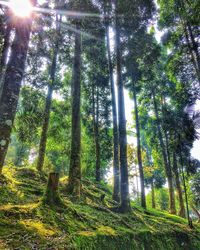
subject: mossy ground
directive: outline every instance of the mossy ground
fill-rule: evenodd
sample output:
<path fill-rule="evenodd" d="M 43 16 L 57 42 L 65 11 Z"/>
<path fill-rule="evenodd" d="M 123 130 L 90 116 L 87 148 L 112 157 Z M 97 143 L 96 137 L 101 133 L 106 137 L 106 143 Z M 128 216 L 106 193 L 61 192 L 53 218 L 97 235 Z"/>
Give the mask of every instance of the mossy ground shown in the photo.
<path fill-rule="evenodd" d="M 42 198 L 46 185 L 47 180 L 45 176 L 40 176 L 35 170 L 26 168 L 5 168 L 4 170 L 4 176 L 0 181 L 0 249 L 49 249 L 47 250 L 60 249 L 108 250 L 151 249 L 167 250 L 174 249 L 196 250 L 200 249 L 200 229 L 196 224 L 194 230 L 189 229 L 186 220 L 176 216 L 174 216 L 154 210 L 149 210 L 145 211 L 133 204 L 133 211 L 129 214 L 124 215 L 112 212 L 109 208 L 115 205 L 111 199 L 111 192 L 106 185 L 95 185 L 88 180 L 83 180 L 83 188 L 82 201 L 74 203 L 67 197 L 65 193 L 67 178 L 61 179 L 60 192 L 63 204 L 58 206 L 50 207 L 43 204 Z M 106 194 L 104 202 L 101 198 L 102 194 Z"/>

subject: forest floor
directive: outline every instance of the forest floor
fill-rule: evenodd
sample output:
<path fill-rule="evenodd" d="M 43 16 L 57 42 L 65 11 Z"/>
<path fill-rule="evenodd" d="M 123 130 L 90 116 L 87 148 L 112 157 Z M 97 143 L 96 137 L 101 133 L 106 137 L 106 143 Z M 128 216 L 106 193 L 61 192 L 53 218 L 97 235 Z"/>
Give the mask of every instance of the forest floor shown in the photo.
<path fill-rule="evenodd" d="M 200 227 L 196 224 L 193 230 L 188 227 L 185 219 L 155 210 L 144 210 L 134 205 L 131 213 L 127 214 L 120 214 L 112 212 L 110 208 L 115 205 L 111 198 L 111 190 L 105 185 L 95 185 L 88 180 L 83 180 L 83 188 L 82 200 L 77 203 L 72 202 L 65 194 L 67 178 L 61 179 L 60 188 L 61 197 L 64 201 L 63 205 L 56 206 L 52 207 L 45 205 L 41 202 L 46 186 L 47 180 L 45 176 L 41 177 L 35 170 L 27 168 L 4 167 L 4 176 L 0 180 L 0 250 L 17 249 L 21 250 L 25 249 L 54 250 L 66 249 L 101 250 L 124 250 L 135 249 L 148 250 L 152 249 L 165 250 L 175 249 L 196 250 L 200 249 Z M 105 194 L 104 201 L 100 198 Z"/>

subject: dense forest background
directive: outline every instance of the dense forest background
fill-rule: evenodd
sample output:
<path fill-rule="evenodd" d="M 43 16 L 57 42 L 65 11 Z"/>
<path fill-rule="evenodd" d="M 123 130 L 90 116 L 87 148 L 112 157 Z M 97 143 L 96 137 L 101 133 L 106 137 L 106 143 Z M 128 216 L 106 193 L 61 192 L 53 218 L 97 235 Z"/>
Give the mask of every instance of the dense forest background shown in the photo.
<path fill-rule="evenodd" d="M 16 6 L 13 1 L 0 1 L 0 117 L 0 165 L 1 179 L 6 169 L 27 167 L 36 169 L 41 176 L 49 174 L 49 178 L 44 201 L 49 204 L 57 204 L 62 201 L 58 191 L 59 179 L 68 176 L 65 193 L 75 201 L 80 201 L 82 197 L 82 181 L 86 179 L 94 183 L 106 183 L 112 187 L 113 212 L 130 213 L 132 201 L 146 209 L 151 208 L 168 211 L 187 219 L 191 228 L 193 221 L 200 220 L 200 162 L 191 156 L 194 141 L 199 138 L 199 113 L 193 108 L 199 99 L 200 67 L 200 42 L 199 38 L 200 4 L 198 0 L 160 0 L 156 2 L 149 0 L 115 0 L 111 1 L 85 0 L 31 1 L 17 13 L 18 8 L 29 0 L 21 1 Z M 124 92 L 125 88 L 134 103 L 132 114 L 132 123 L 127 125 L 125 113 L 126 109 Z M 158 29 L 163 34 L 159 43 L 156 39 Z M 127 136 L 131 136 L 136 143 L 127 143 Z M 35 7 L 29 13 L 30 4 Z"/>

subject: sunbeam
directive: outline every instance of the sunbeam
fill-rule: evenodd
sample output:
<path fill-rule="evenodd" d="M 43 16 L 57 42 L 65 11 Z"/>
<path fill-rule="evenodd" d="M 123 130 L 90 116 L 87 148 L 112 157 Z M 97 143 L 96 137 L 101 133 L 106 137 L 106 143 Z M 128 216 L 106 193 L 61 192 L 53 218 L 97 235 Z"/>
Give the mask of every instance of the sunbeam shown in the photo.
<path fill-rule="evenodd" d="M 29 17 L 31 14 L 33 10 L 33 7 L 30 1 L 28 0 L 10 0 L 9 5 L 10 9 L 12 10 L 13 14 L 19 17 L 26 18 L 24 17 Z"/>
<path fill-rule="evenodd" d="M 75 33 L 78 33 L 84 36 L 85 37 L 96 40 L 101 41 L 105 40 L 103 39 L 99 38 L 101 37 L 96 37 L 92 35 L 91 34 L 81 30 L 76 29 L 75 26 L 71 25 L 72 24 L 68 25 L 67 23 L 63 23 L 62 21 L 61 26 L 62 30 L 66 30 L 66 29 Z M 50 20 L 50 18 L 46 17 L 46 19 Z"/>
<path fill-rule="evenodd" d="M 34 11 L 40 13 L 57 14 L 62 15 L 67 17 L 80 18 L 89 17 L 100 18 L 103 16 L 97 13 L 87 13 L 76 11 L 71 11 L 55 9 L 45 8 L 38 7 L 34 7 L 30 6 L 30 2 L 29 0 L 23 1 L 25 0 L 11 0 L 9 1 L 0 1 L 0 4 L 11 8 L 14 13 L 20 16 L 25 16 L 25 13 L 30 11 L 30 7 L 31 7 L 31 11 Z M 26 7 L 28 8 L 25 8 Z"/>

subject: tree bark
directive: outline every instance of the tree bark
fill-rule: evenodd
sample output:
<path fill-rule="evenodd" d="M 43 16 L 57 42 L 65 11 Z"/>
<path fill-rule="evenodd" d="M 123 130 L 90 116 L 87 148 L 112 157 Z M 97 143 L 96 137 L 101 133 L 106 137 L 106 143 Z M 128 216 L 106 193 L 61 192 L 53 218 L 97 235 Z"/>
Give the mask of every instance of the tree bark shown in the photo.
<path fill-rule="evenodd" d="M 155 209 L 156 208 L 155 199 L 155 190 L 153 180 L 152 180 L 151 184 L 151 188 L 152 202 L 152 208 Z"/>
<path fill-rule="evenodd" d="M 190 218 L 189 209 L 188 196 L 186 183 L 184 171 L 183 161 L 182 154 L 182 148 L 180 145 L 180 160 L 181 170 L 183 182 L 185 197 L 186 206 L 187 216 L 189 228 L 190 226 L 192 229 L 193 225 L 192 227 L 192 222 Z M 180 140 L 180 135 L 179 137 L 179 142 Z"/>
<path fill-rule="evenodd" d="M 44 162 L 46 150 L 47 136 L 49 124 L 51 110 L 52 98 L 55 82 L 56 69 L 58 53 L 59 51 L 59 42 L 60 26 L 60 22 L 58 21 L 58 17 L 56 17 L 57 24 L 58 26 L 57 27 L 55 49 L 54 47 L 52 62 L 50 72 L 50 82 L 48 86 L 48 88 L 45 105 L 44 115 L 44 119 L 42 127 L 42 131 L 40 141 L 39 148 L 39 152 L 37 164 L 37 168 L 40 173 L 43 169 Z"/>
<path fill-rule="evenodd" d="M 2 91 L 2 95 L 0 99 L 0 174 L 2 170 L 10 139 L 11 132 L 16 112 L 22 80 L 24 74 L 26 58 L 27 54 L 32 22 L 31 19 L 22 20 L 20 19 L 16 24 L 16 31 L 14 40 L 12 45 L 10 58 L 7 67 L 5 74 L 4 82 Z"/>
<path fill-rule="evenodd" d="M 110 43 L 109 27 L 107 23 L 106 25 L 106 30 L 107 46 L 108 58 L 109 72 L 110 80 L 111 96 L 112 110 L 113 130 L 113 169 L 114 181 L 113 196 L 113 200 L 116 200 L 114 201 L 119 202 L 120 200 L 119 193 L 120 195 L 120 181 L 119 162 L 119 151 L 118 142 L 119 144 L 118 135 L 117 115 L 116 101 L 115 90 L 113 72 L 113 68 L 111 56 Z"/>
<path fill-rule="evenodd" d="M 59 174 L 57 173 L 50 173 L 49 175 L 47 187 L 45 195 L 43 199 L 43 201 L 45 204 L 52 205 L 57 205 L 62 202 L 61 201 L 58 191 L 59 181 Z"/>
<path fill-rule="evenodd" d="M 1 99 L 2 89 L 3 91 L 3 87 L 4 81 L 3 83 L 5 69 L 8 57 L 8 54 L 10 46 L 10 41 L 11 31 L 12 29 L 10 24 L 8 24 L 5 31 L 4 37 L 4 41 L 2 51 L 0 63 L 0 97 Z"/>
<path fill-rule="evenodd" d="M 180 208 L 178 215 L 184 218 L 186 217 L 185 207 L 184 205 L 184 201 L 183 199 L 181 185 L 180 181 L 178 168 L 177 163 L 176 154 L 177 153 L 173 152 L 173 170 L 175 178 L 176 188 L 178 196 L 179 202 L 179 210 Z"/>
<path fill-rule="evenodd" d="M 74 62 L 73 66 L 72 89 L 73 90 L 72 97 L 72 119 L 71 142 L 71 149 L 70 164 L 69 175 L 68 188 L 68 192 L 78 199 L 80 198 L 81 186 L 81 123 L 80 118 L 81 96 L 81 56 L 82 46 L 81 35 L 79 32 L 75 34 L 75 41 Z M 76 30 L 80 30 L 80 26 L 77 22 L 76 26 Z"/>
<path fill-rule="evenodd" d="M 136 129 L 137 139 L 137 152 L 138 164 L 140 177 L 141 195 L 141 206 L 146 209 L 146 204 L 145 191 L 144 180 L 144 176 L 142 160 L 141 148 L 140 135 L 140 131 L 139 116 L 138 111 L 137 98 L 135 84 L 134 79 L 132 79 L 133 89 L 134 108 L 135 114 Z"/>
<path fill-rule="evenodd" d="M 97 94 L 96 92 L 97 97 L 96 102 L 97 102 L 96 109 L 96 113 L 94 109 L 94 137 L 95 145 L 96 161 L 96 180 L 98 183 L 101 179 L 101 175 L 100 162 L 100 151 L 99 134 L 99 97 L 98 86 L 97 89 Z M 96 114 L 96 119 L 95 116 L 95 112 Z"/>
<path fill-rule="evenodd" d="M 131 209 L 130 205 L 129 188 L 128 172 L 127 153 L 127 144 L 126 123 L 125 112 L 124 97 L 124 93 L 122 75 L 121 54 L 120 30 L 120 27 L 118 17 L 119 13 L 118 12 L 118 0 L 115 1 L 116 6 L 115 23 L 116 33 L 115 37 L 116 41 L 115 40 L 116 46 L 116 56 L 117 67 L 116 69 L 117 73 L 117 77 L 118 99 L 118 114 L 119 134 L 120 156 L 120 161 L 121 183 L 121 194 L 120 192 L 121 203 L 120 208 L 121 212 L 129 212 Z"/>
<path fill-rule="evenodd" d="M 159 121 L 158 109 L 156 100 L 154 90 L 152 89 L 153 102 L 154 106 L 154 110 L 156 118 L 157 127 L 158 133 L 158 138 L 160 142 L 161 149 L 164 163 L 165 171 L 168 183 L 169 193 L 169 202 L 170 206 L 169 209 L 171 214 L 176 214 L 175 201 L 174 191 L 173 184 L 173 180 L 172 171 L 168 163 L 167 156 L 163 139 L 160 122 Z"/>
<path fill-rule="evenodd" d="M 39 147 L 39 152 L 37 164 L 37 169 L 40 173 L 43 169 L 43 168 L 45 156 L 46 149 L 47 137 L 48 130 L 50 117 L 51 107 L 52 102 L 53 86 L 53 81 L 51 85 L 50 83 L 48 86 L 48 90 L 45 103 L 44 118 L 43 124 L 42 126 L 42 130 Z"/>

